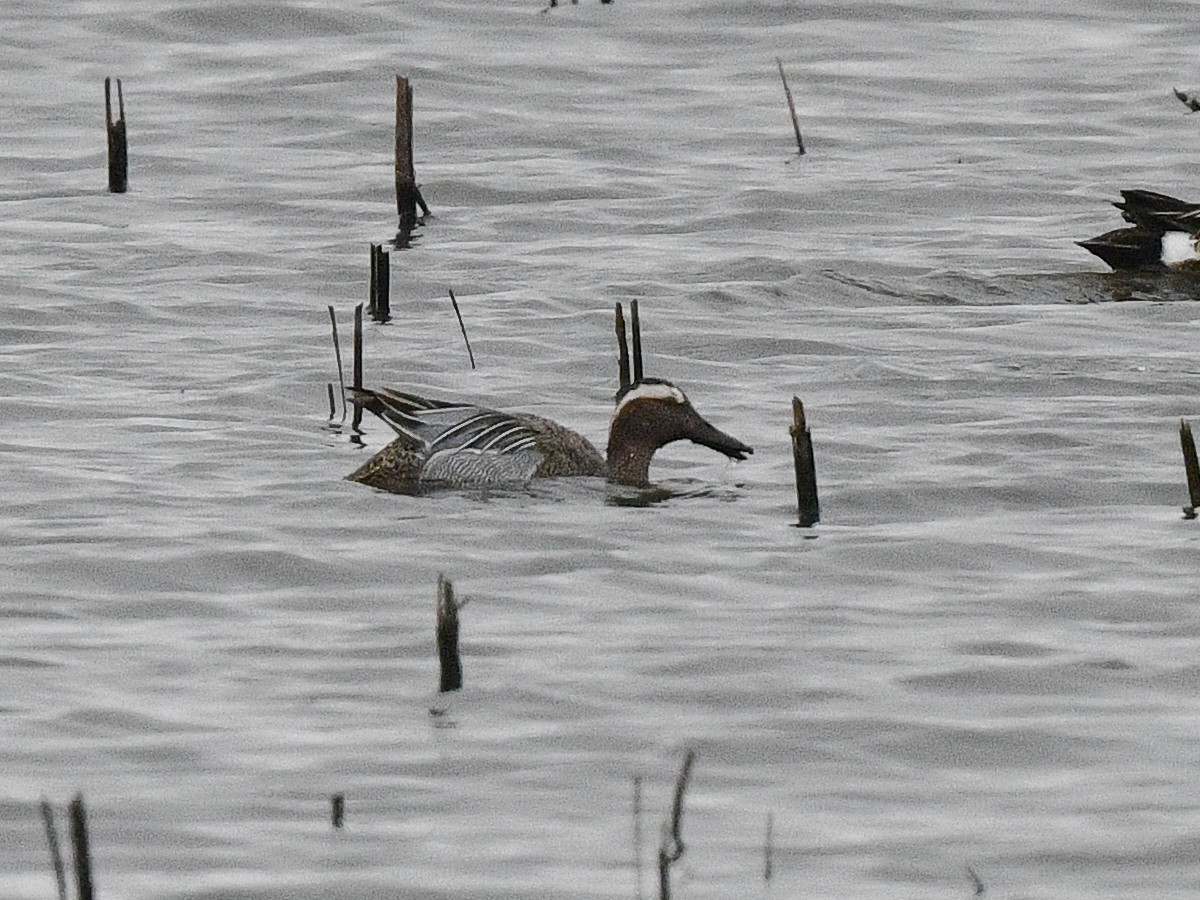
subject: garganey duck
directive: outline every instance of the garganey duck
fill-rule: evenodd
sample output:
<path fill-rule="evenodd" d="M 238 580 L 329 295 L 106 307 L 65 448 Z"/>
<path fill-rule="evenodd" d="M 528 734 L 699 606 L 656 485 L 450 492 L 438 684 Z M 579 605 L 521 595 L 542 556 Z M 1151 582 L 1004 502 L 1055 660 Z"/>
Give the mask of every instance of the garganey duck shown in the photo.
<path fill-rule="evenodd" d="M 1123 218 L 1133 226 L 1107 232 L 1094 238 L 1077 243 L 1101 259 L 1115 270 L 1144 269 L 1197 269 L 1200 262 L 1200 253 L 1197 249 L 1197 238 L 1200 233 L 1200 204 L 1183 201 L 1157 192 L 1136 189 L 1121 191 L 1123 201 L 1112 204 L 1122 211 Z"/>
<path fill-rule="evenodd" d="M 645 378 L 618 391 L 605 457 L 584 437 L 548 419 L 524 413 L 508 413 L 474 405 L 434 400 L 390 389 L 350 389 L 352 401 L 383 419 L 399 436 L 348 477 L 354 481 L 394 492 L 410 493 L 425 486 L 469 487 L 473 486 L 520 487 L 539 477 L 601 476 L 621 485 L 648 487 L 648 469 L 655 451 L 669 443 L 685 438 L 737 460 L 744 460 L 753 448 L 719 430 L 700 416 L 680 389 L 665 380 Z"/>

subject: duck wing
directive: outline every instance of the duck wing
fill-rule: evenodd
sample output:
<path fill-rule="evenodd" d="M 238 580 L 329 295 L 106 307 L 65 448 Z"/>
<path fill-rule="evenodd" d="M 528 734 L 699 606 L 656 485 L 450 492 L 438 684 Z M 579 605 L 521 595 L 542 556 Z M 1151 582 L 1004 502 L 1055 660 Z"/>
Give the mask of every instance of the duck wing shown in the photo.
<path fill-rule="evenodd" d="M 1123 200 L 1114 204 L 1122 213 L 1124 219 L 1134 225 L 1160 235 L 1167 230 L 1179 230 L 1194 234 L 1200 226 L 1200 204 L 1188 202 L 1157 192 L 1139 189 L 1121 190 Z"/>
<path fill-rule="evenodd" d="M 367 409 L 385 421 L 402 437 L 425 450 L 428 455 L 469 451 L 499 455 L 514 454 L 534 449 L 539 432 L 522 417 L 474 405 L 435 400 L 391 389 L 368 390 L 351 388 L 352 402 Z"/>

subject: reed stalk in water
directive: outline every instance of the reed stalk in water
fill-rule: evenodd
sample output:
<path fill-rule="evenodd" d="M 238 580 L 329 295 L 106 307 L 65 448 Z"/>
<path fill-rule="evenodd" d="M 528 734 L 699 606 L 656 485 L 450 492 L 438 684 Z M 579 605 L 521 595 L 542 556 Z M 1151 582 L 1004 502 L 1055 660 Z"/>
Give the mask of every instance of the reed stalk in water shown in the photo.
<path fill-rule="evenodd" d="M 643 861 L 642 848 L 643 844 L 642 823 L 642 777 L 638 775 L 633 775 L 633 839 L 634 861 L 637 900 L 643 900 Z"/>
<path fill-rule="evenodd" d="M 108 158 L 108 183 L 109 191 L 115 193 L 126 193 L 128 183 L 128 160 L 126 126 L 121 79 L 116 79 L 118 110 L 116 120 L 112 114 L 111 89 L 111 78 L 105 77 L 105 112 Z"/>
<path fill-rule="evenodd" d="M 473 370 L 476 368 L 475 360 L 459 307 L 453 289 L 449 289 L 449 296 L 460 327 L 461 332 L 468 351 L 470 363 Z"/>
<path fill-rule="evenodd" d="M 632 375 L 634 383 L 642 382 L 644 372 L 643 364 L 641 332 L 638 300 L 631 300 L 630 306 L 631 349 L 632 361 Z"/>
<path fill-rule="evenodd" d="M 806 421 L 803 405 L 799 398 L 793 396 L 793 425 L 789 430 L 792 441 L 798 506 L 799 527 L 809 527 L 819 522 L 820 514 L 814 456 L 810 431 Z"/>
<path fill-rule="evenodd" d="M 439 573 L 437 593 L 436 640 L 440 666 L 439 693 L 461 690 L 463 677 L 461 661 L 459 653 L 459 636 L 458 605 L 455 601 L 452 583 Z"/>
<path fill-rule="evenodd" d="M 363 304 L 359 303 L 355 306 L 354 315 L 352 377 L 352 385 L 354 389 L 359 390 L 363 388 Z M 352 419 L 352 428 L 357 431 L 361 427 L 362 413 L 362 407 L 355 403 Z"/>
<path fill-rule="evenodd" d="M 53 808 L 47 800 L 43 799 L 41 803 L 41 812 L 57 888 L 58 900 L 67 900 L 67 891 L 65 868 L 58 838 L 57 830 L 55 826 Z"/>
<path fill-rule="evenodd" d="M 346 416 L 346 403 L 345 398 L 346 394 L 342 359 L 336 313 L 333 305 L 329 304 L 328 309 L 331 323 L 332 337 L 338 373 L 342 399 L 342 422 L 344 423 Z"/>
<path fill-rule="evenodd" d="M 415 224 L 417 206 L 427 216 L 429 212 L 416 181 L 413 160 L 413 90 L 408 78 L 396 75 L 395 159 L 395 189 L 398 215 L 400 219 L 401 229 L 410 231 Z"/>
<path fill-rule="evenodd" d="M 773 812 L 767 812 L 764 840 L 763 863 L 763 877 L 765 882 L 770 882 L 773 875 L 773 833 L 774 829 Z"/>
<path fill-rule="evenodd" d="M 625 318 L 622 304 L 618 301 L 615 305 L 615 329 L 618 345 L 619 387 L 622 391 L 631 384 L 630 375 L 630 360 Z"/>
<path fill-rule="evenodd" d="M 670 900 L 670 867 L 681 858 L 685 851 L 685 845 L 681 835 L 684 797 L 689 782 L 695 758 L 694 751 L 688 749 L 676 784 L 670 819 L 664 823 L 663 832 L 658 854 L 659 884 L 659 900 Z"/>
<path fill-rule="evenodd" d="M 798 155 L 803 156 L 806 152 L 799 125 L 793 97 L 783 68 L 781 59 L 777 57 L 777 65 L 783 86 L 798 149 Z"/>
<path fill-rule="evenodd" d="M 94 900 L 94 887 L 92 874 L 86 811 L 82 794 L 77 794 L 70 804 L 70 817 L 77 895 L 78 900 Z"/>
<path fill-rule="evenodd" d="M 1189 519 L 1195 519 L 1197 515 L 1197 508 L 1200 508 L 1200 464 L 1197 459 L 1197 453 L 1190 425 L 1185 419 L 1180 421 L 1180 438 L 1189 492 L 1190 505 L 1183 508 L 1184 516 Z"/>
<path fill-rule="evenodd" d="M 368 312 L 375 321 L 382 323 L 390 322 L 390 255 L 381 245 L 371 243 L 370 248 L 370 258 Z"/>

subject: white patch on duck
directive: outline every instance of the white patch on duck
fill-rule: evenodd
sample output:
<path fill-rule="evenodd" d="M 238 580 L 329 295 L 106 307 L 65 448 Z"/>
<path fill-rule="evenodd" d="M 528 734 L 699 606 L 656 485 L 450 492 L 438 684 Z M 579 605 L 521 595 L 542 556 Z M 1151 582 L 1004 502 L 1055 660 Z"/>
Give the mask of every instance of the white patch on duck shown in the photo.
<path fill-rule="evenodd" d="M 1198 252 L 1196 239 L 1189 233 L 1178 231 L 1171 231 L 1163 234 L 1161 241 L 1161 261 L 1165 266 L 1173 267 L 1193 262 L 1200 261 L 1200 252 Z"/>
<path fill-rule="evenodd" d="M 688 402 L 683 392 L 672 384 L 651 382 L 640 384 L 630 389 L 621 399 L 614 411 L 614 419 L 619 416 L 623 408 L 636 400 L 645 399 L 670 400 L 683 405 Z"/>

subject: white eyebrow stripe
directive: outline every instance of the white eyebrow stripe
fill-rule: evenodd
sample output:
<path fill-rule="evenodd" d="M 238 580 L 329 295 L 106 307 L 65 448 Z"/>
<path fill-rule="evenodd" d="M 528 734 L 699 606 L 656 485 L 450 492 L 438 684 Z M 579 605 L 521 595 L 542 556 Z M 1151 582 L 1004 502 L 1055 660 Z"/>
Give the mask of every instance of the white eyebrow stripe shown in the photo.
<path fill-rule="evenodd" d="M 614 412 L 614 416 L 619 414 L 625 405 L 637 399 L 648 399 L 671 400 L 678 403 L 687 403 L 686 397 L 675 385 L 659 383 L 651 383 L 638 385 L 627 392 L 619 402 Z"/>

